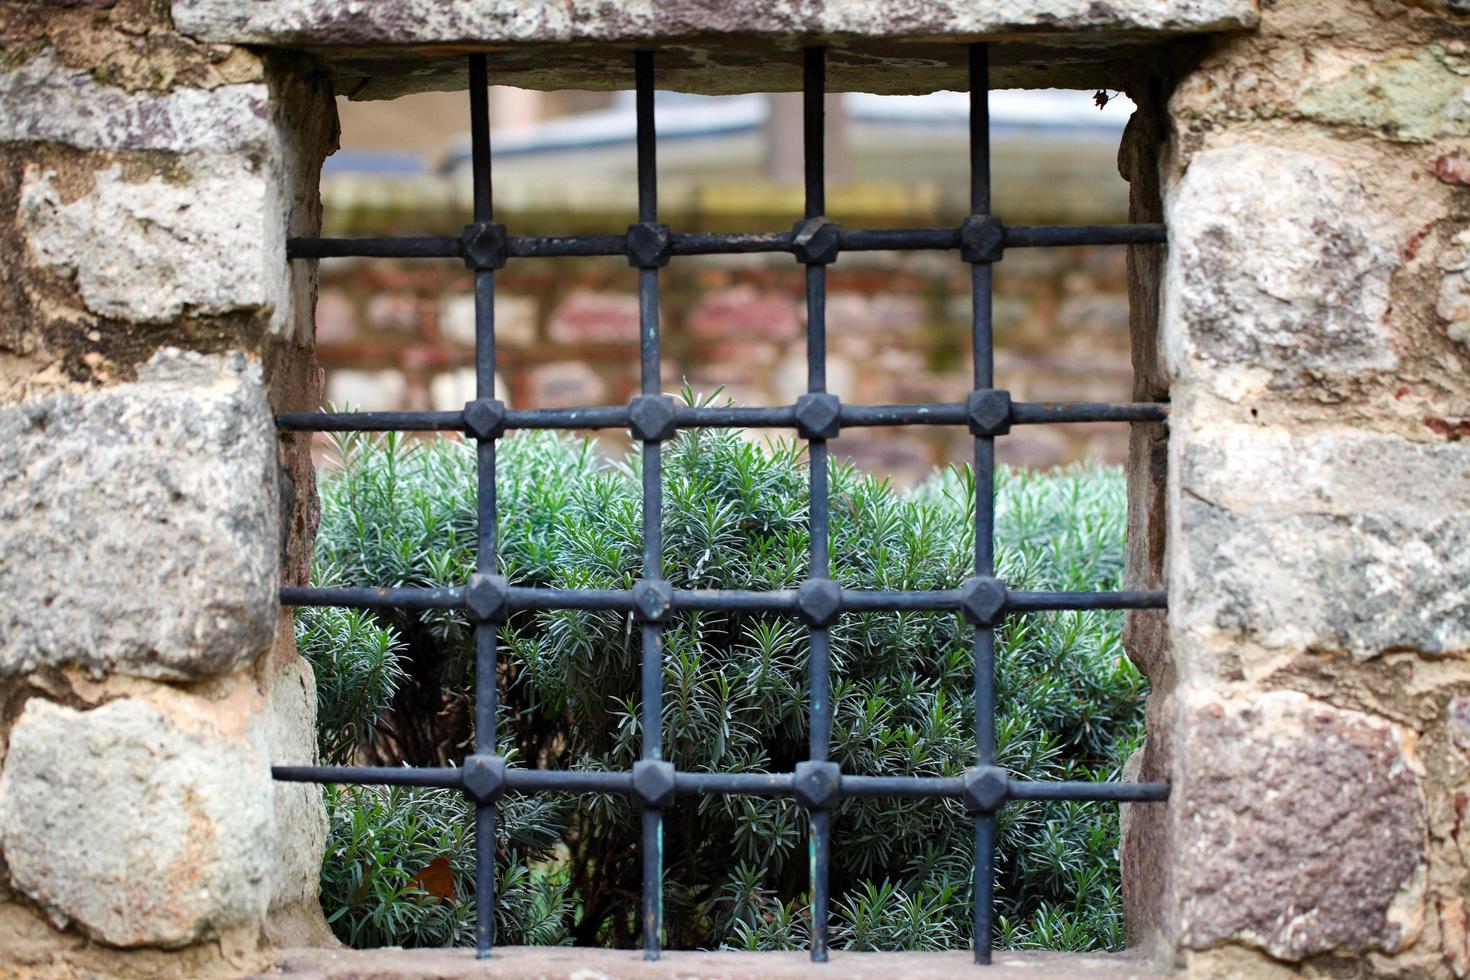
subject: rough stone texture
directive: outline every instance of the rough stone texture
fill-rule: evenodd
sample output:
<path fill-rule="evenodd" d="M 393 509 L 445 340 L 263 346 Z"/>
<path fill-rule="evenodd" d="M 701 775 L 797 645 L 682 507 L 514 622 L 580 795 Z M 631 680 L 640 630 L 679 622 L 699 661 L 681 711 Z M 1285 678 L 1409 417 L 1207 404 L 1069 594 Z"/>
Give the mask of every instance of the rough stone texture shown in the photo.
<path fill-rule="evenodd" d="M 278 0 L 241 4 L 226 0 L 174 0 L 173 17 L 180 30 L 202 40 L 304 46 L 329 63 L 342 90 L 355 98 L 380 98 L 415 90 L 465 86 L 464 50 L 473 44 L 496 44 L 495 73 L 509 84 L 535 88 L 630 88 L 632 42 L 654 41 L 661 52 L 660 86 L 708 92 L 787 90 L 800 87 L 800 45 L 814 37 L 833 47 L 829 61 L 833 89 L 913 93 L 963 87 L 965 57 L 962 42 L 985 35 L 1030 41 L 996 66 L 1009 83 L 1077 78 L 1080 85 L 1103 84 L 1098 71 L 1114 74 L 1156 35 L 1240 29 L 1256 22 L 1257 0 L 972 0 L 875 4 L 861 0 L 832 0 L 826 3 L 751 0 L 715 5 L 694 0 L 570 5 L 554 0 L 443 3 L 417 0 L 365 4 L 348 1 Z"/>
<path fill-rule="evenodd" d="M 174 152 L 247 152 L 259 150 L 269 138 L 268 88 L 260 83 L 229 85 L 210 90 L 186 88 L 163 92 L 132 91 L 99 82 L 92 71 L 64 66 L 53 49 L 46 48 L 10 71 L 0 72 L 0 104 L 8 110 L 0 114 L 0 141 L 41 140 L 62 143 L 84 149 L 117 150 L 160 150 Z"/>
<path fill-rule="evenodd" d="M 1269 692 L 1226 697 L 1199 691 L 1191 696 L 1176 734 L 1180 739 L 1170 805 L 1172 823 L 1188 832 L 1173 862 L 1180 898 L 1177 924 L 1183 944 L 1200 949 L 1225 941 L 1256 946 L 1278 958 L 1297 959 L 1325 952 L 1397 951 L 1416 938 L 1422 925 L 1426 824 L 1424 799 L 1411 734 L 1374 716 L 1335 708 L 1293 692 Z"/>
<path fill-rule="evenodd" d="M 250 662 L 269 646 L 275 625 L 279 543 L 275 439 L 258 372 L 242 355 L 210 356 L 164 350 L 140 371 L 139 381 L 84 395 L 62 394 L 0 407 L 0 591 L 7 599 L 0 611 L 0 674 L 66 664 L 161 679 L 190 679 L 222 673 Z"/>
<path fill-rule="evenodd" d="M 1252 647 L 1287 655 L 1302 651 L 1370 657 L 1401 649 L 1442 656 L 1470 651 L 1470 443 L 1423 443 L 1347 430 L 1306 433 L 1240 425 L 1201 426 L 1174 437 L 1173 552 L 1170 581 L 1175 637 L 1196 650 L 1228 650 L 1240 656 L 1248 673 L 1270 661 L 1255 662 Z"/>
<path fill-rule="evenodd" d="M 1470 353 L 1470 229 L 1457 234 L 1451 242 L 1451 248 L 1442 255 L 1438 264 L 1443 273 L 1436 299 L 1435 312 L 1444 325 L 1448 337 Z"/>
<path fill-rule="evenodd" d="M 1270 145 L 1245 142 L 1196 154 L 1169 197 L 1170 248 L 1166 276 L 1165 351 L 1174 382 L 1192 382 L 1222 397 L 1237 401 L 1269 388 L 1294 387 L 1319 376 L 1337 376 L 1392 369 L 1398 360 L 1384 322 L 1389 306 L 1389 281 L 1397 260 L 1391 231 L 1369 209 L 1351 169 L 1337 160 Z"/>
<path fill-rule="evenodd" d="M 319 68 L 306 57 L 196 42 L 176 32 L 160 0 L 106 0 L 100 3 L 0 3 L 0 359 L 0 720 L 0 747 L 9 746 L 0 794 L 0 975 L 230 978 L 266 966 L 273 945 L 330 942 L 316 899 L 324 819 L 314 787 L 274 787 L 267 768 L 272 757 L 309 763 L 315 748 L 309 670 L 293 652 L 289 613 L 278 633 L 277 587 L 302 583 L 317 514 L 309 437 L 276 438 L 269 413 L 316 407 L 322 386 L 311 356 L 315 263 L 286 263 L 284 238 L 320 230 L 318 173 L 336 134 L 331 91 Z"/>
<path fill-rule="evenodd" d="M 1451 51 L 1442 44 L 1432 44 L 1355 66 L 1345 74 L 1318 83 L 1304 93 L 1298 105 L 1301 111 L 1323 122 L 1360 128 L 1381 138 L 1405 142 L 1428 142 L 1442 136 L 1463 137 L 1470 134 L 1470 101 L 1466 92 L 1466 72 L 1470 70 L 1470 60 L 1463 49 Z"/>
<path fill-rule="evenodd" d="M 490 959 L 476 960 L 471 950 L 385 950 L 367 951 L 305 949 L 286 952 L 273 972 L 262 976 L 286 976 L 309 980 L 360 980 L 367 977 L 401 980 L 439 980 L 443 978 L 536 978 L 540 980 L 650 980 L 699 977 L 703 980 L 746 980 L 750 978 L 781 980 L 831 975 L 856 980 L 889 980 L 896 975 L 913 980 L 944 980 L 978 973 L 994 980 L 1062 980 L 1084 974 L 1135 980 L 1165 977 L 1139 958 L 1125 955 L 998 951 L 991 967 L 976 969 L 968 952 L 863 953 L 833 950 L 829 966 L 813 966 L 805 952 L 665 951 L 658 962 L 645 962 L 638 951 L 579 948 L 498 947 Z"/>
<path fill-rule="evenodd" d="M 33 697 L 12 730 L 0 784 L 0 840 L 12 885 L 41 906 L 59 927 L 73 924 L 98 941 L 117 946 L 181 946 L 262 916 L 269 898 L 271 856 L 262 845 L 273 830 L 267 748 L 254 729 L 200 698 L 157 690 L 146 698 L 122 698 L 84 712 Z"/>
<path fill-rule="evenodd" d="M 269 205 L 274 191 L 262 168 L 243 156 L 195 157 L 183 166 L 183 174 L 161 174 L 130 180 L 118 165 L 96 172 L 92 189 L 72 199 L 56 184 L 54 174 L 37 167 L 28 168 L 21 191 L 19 220 L 34 263 L 75 280 L 86 309 L 99 315 L 138 322 L 165 322 L 179 317 L 284 310 L 289 286 L 283 240 Z"/>
<path fill-rule="evenodd" d="M 312 784 L 272 783 L 274 838 L 278 843 L 271 853 L 269 908 L 277 921 L 285 919 L 285 928 L 296 942 L 330 943 L 330 933 L 322 918 L 319 902 L 319 879 L 327 826 L 321 787 Z M 279 765 L 310 765 L 316 763 L 316 685 L 311 666 L 296 653 L 291 611 L 282 610 L 268 677 L 269 762 Z"/>
<path fill-rule="evenodd" d="M 1257 5 L 1247 0 L 1125 0 L 1104 5 L 1080 0 L 961 0 L 953 3 L 874 5 L 855 0 L 833 0 L 821 5 L 741 0 L 716 8 L 694 2 L 651 2 L 610 4 L 598 9 L 578 9 L 550 0 L 434 3 L 429 0 L 402 0 L 367 5 L 350 1 L 270 0 L 243 5 L 225 0 L 174 0 L 174 23 L 187 34 L 234 43 L 418 44 L 440 42 L 616 41 L 709 34 L 850 34 L 883 37 L 1015 33 L 1053 34 L 1066 30 L 1125 32 L 1184 32 L 1237 28 L 1254 22 Z"/>

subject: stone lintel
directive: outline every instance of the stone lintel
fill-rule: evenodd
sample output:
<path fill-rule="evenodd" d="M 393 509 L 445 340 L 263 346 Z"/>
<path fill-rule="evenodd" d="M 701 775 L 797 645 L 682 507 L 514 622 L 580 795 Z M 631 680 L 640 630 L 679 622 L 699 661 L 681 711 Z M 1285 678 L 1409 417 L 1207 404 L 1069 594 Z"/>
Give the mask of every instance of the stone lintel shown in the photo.
<path fill-rule="evenodd" d="M 173 17 L 178 29 L 201 40 L 306 48 L 333 67 L 340 91 L 357 99 L 388 98 L 405 92 L 464 88 L 466 81 L 465 54 L 479 49 L 491 55 L 491 80 L 534 89 L 631 89 L 633 49 L 658 50 L 661 88 L 712 93 L 795 90 L 801 87 L 801 47 L 815 43 L 829 46 L 829 89 L 907 94 L 965 87 L 965 42 L 987 39 L 1002 41 L 991 60 L 998 86 L 1105 85 L 1109 71 L 1161 37 L 1245 29 L 1257 22 L 1257 0 L 965 0 L 950 4 L 913 2 L 875 4 L 856 0 L 836 0 L 814 5 L 785 0 L 738 0 L 722 4 L 677 0 L 571 5 L 555 0 L 395 0 L 368 4 L 343 0 L 272 0 L 243 4 L 228 0 L 174 0 Z"/>

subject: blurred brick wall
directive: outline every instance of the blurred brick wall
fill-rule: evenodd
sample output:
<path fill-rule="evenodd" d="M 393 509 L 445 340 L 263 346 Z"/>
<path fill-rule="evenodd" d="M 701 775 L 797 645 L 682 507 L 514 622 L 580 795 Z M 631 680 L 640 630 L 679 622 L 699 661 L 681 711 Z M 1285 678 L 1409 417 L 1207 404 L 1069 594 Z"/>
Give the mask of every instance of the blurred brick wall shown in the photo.
<path fill-rule="evenodd" d="M 473 315 L 470 274 L 455 262 L 323 261 L 317 314 L 318 358 L 327 371 L 327 399 L 365 409 L 457 409 L 472 395 Z M 969 269 L 952 254 L 846 254 L 828 273 L 829 388 L 846 401 L 880 403 L 962 400 L 969 387 Z M 502 395 L 519 408 L 623 403 L 638 387 L 636 272 L 616 259 L 517 261 L 497 275 L 497 336 Z M 788 404 L 805 388 L 803 270 L 785 255 L 682 258 L 663 271 L 664 390 L 676 391 L 687 381 L 697 393 L 722 392 L 740 405 Z M 1011 250 L 996 270 L 997 382 L 1025 400 L 1127 400 L 1131 394 L 1123 249 Z M 912 483 L 940 464 L 969 458 L 971 442 L 963 428 L 850 429 L 835 446 L 863 466 Z M 1020 428 L 999 444 L 1003 462 L 1045 467 L 1086 457 L 1121 462 L 1128 434 L 1121 427 L 1076 425 Z M 605 432 L 598 437 L 608 451 L 623 445 L 621 434 Z"/>

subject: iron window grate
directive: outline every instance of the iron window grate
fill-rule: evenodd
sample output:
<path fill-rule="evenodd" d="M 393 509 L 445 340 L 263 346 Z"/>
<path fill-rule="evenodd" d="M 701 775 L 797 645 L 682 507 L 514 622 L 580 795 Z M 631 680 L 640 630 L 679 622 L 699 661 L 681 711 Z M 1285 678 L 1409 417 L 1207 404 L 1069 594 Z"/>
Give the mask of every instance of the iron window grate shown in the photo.
<path fill-rule="evenodd" d="M 662 813 L 679 795 L 726 794 L 793 797 L 810 812 L 811 959 L 827 961 L 830 810 L 842 797 L 956 798 L 975 816 L 974 941 L 975 962 L 989 963 L 993 938 L 993 887 L 998 810 L 1010 800 L 1163 801 L 1168 784 L 1016 781 L 995 763 L 994 627 L 1006 614 L 1053 610 L 1165 608 L 1164 591 L 1050 592 L 1008 590 L 994 575 L 994 444 L 1013 425 L 1065 422 L 1158 422 L 1167 419 L 1164 404 L 1016 403 L 993 379 L 992 267 L 1009 247 L 1162 243 L 1163 225 L 1006 226 L 990 214 L 988 46 L 969 45 L 971 213 L 958 229 L 845 230 L 825 218 L 824 138 L 825 48 L 804 49 L 805 217 L 789 232 L 743 234 L 675 233 L 657 221 L 653 53 L 635 53 L 639 220 L 623 235 L 531 237 L 509 235 L 493 218 L 486 55 L 469 56 L 474 219 L 460 237 L 291 238 L 288 257 L 459 257 L 475 272 L 476 398 L 458 412 L 287 413 L 276 417 L 280 431 L 460 431 L 478 440 L 478 528 L 477 574 L 457 588 L 282 588 L 283 605 L 464 610 L 476 625 L 476 726 L 474 751 L 459 768 L 276 766 L 273 778 L 283 781 L 437 787 L 461 790 L 476 803 L 477 953 L 484 958 L 493 948 L 495 801 L 506 792 L 620 793 L 642 803 L 643 949 L 646 960 L 659 957 L 662 916 Z M 975 437 L 975 573 L 958 590 L 866 591 L 844 589 L 831 579 L 828 549 L 828 443 L 845 426 L 966 425 Z M 681 429 L 734 426 L 794 428 L 809 444 L 810 573 L 799 589 L 783 591 L 680 590 L 664 579 L 661 561 L 661 444 Z M 843 612 L 960 610 L 973 625 L 976 764 L 961 777 L 844 775 L 828 758 L 831 727 L 829 626 Z M 681 773 L 661 758 L 663 625 L 674 613 L 694 610 L 740 610 L 796 615 L 807 624 L 810 641 L 809 758 L 789 773 Z M 510 430 L 628 428 L 641 443 L 643 574 L 630 590 L 563 590 L 514 586 L 497 573 L 496 440 Z M 514 610 L 615 610 L 635 615 L 641 628 L 642 754 L 630 772 L 586 772 L 509 769 L 495 752 L 498 625 Z M 973 390 L 966 402 L 911 405 L 845 405 L 826 391 L 825 268 L 845 250 L 956 250 L 972 269 Z M 660 394 L 659 273 L 673 256 L 787 251 L 806 267 L 808 391 L 790 406 L 748 408 L 682 406 Z M 626 407 L 512 410 L 495 398 L 494 273 L 510 259 L 624 254 L 639 271 L 641 391 Z"/>

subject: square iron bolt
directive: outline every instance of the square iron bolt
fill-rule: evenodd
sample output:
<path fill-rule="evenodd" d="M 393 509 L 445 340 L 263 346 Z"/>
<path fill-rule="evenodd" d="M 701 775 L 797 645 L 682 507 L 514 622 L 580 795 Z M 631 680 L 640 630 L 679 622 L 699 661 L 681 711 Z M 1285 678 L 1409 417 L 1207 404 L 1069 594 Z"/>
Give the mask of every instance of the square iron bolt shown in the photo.
<path fill-rule="evenodd" d="M 1003 256 L 1004 246 L 1004 226 L 998 219 L 990 215 L 971 214 L 965 219 L 960 228 L 960 253 L 965 261 L 973 263 L 992 263 L 1000 261 Z"/>
<path fill-rule="evenodd" d="M 809 809 L 827 809 L 840 797 L 841 771 L 839 765 L 831 762 L 802 761 L 795 765 L 793 777 L 793 794 L 801 805 Z"/>
<path fill-rule="evenodd" d="M 492 222 L 476 222 L 465 226 L 462 236 L 463 260 L 467 268 L 479 270 L 491 270 L 505 267 L 508 255 L 508 236 L 504 225 Z"/>
<path fill-rule="evenodd" d="M 643 622 L 663 622 L 672 610 L 673 592 L 671 584 L 665 580 L 639 580 L 633 585 L 632 596 L 635 613 L 638 619 Z"/>
<path fill-rule="evenodd" d="M 465 758 L 461 773 L 462 788 L 464 793 L 478 804 L 491 803 L 503 795 L 506 782 L 506 760 L 503 756 L 475 754 Z"/>
<path fill-rule="evenodd" d="M 1008 787 L 1009 781 L 1006 773 L 1001 767 L 993 766 L 974 766 L 966 770 L 963 779 L 962 797 L 966 810 L 971 813 L 992 813 L 1001 807 L 1007 800 L 1009 791 Z"/>
<path fill-rule="evenodd" d="M 840 227 L 822 215 L 798 222 L 794 225 L 793 250 L 798 262 L 805 264 L 829 264 L 836 261 L 840 250 Z"/>
<path fill-rule="evenodd" d="M 971 392 L 966 403 L 966 420 L 971 433 L 977 437 L 994 437 L 1009 432 L 1011 426 L 1012 404 L 1010 393 L 1003 389 L 980 389 Z"/>
<path fill-rule="evenodd" d="M 959 607 L 967 619 L 973 624 L 979 626 L 993 626 L 998 622 L 1006 604 L 1007 592 L 1005 585 L 996 578 L 988 576 L 975 576 L 966 580 L 959 589 Z"/>
<path fill-rule="evenodd" d="M 473 574 L 464 591 L 463 598 L 465 607 L 475 620 L 479 622 L 503 621 L 508 610 L 508 580 L 505 576 Z"/>
<path fill-rule="evenodd" d="M 674 401 L 672 397 L 653 395 L 635 395 L 629 401 L 629 428 L 635 438 L 647 442 L 660 442 L 672 438 L 676 431 Z"/>
<path fill-rule="evenodd" d="M 463 414 L 465 432 L 480 440 L 498 439 L 505 432 L 507 420 L 505 403 L 496 399 L 476 399 L 466 403 Z"/>
<path fill-rule="evenodd" d="M 635 763 L 632 769 L 634 794 L 641 804 L 648 807 L 667 807 L 673 802 L 675 795 L 675 769 L 673 764 L 667 761 L 649 760 L 640 760 Z"/>
<path fill-rule="evenodd" d="M 836 581 L 826 578 L 807 579 L 797 590 L 795 600 L 797 611 L 804 622 L 813 627 L 825 627 L 836 621 L 842 609 L 842 589 Z"/>
<path fill-rule="evenodd" d="M 672 252 L 671 237 L 669 226 L 658 223 L 637 223 L 629 226 L 626 235 L 626 254 L 630 266 L 641 268 L 653 268 L 665 266 L 669 263 Z"/>
<path fill-rule="evenodd" d="M 823 440 L 836 438 L 840 430 L 840 402 L 837 396 L 825 393 L 806 393 L 797 398 L 794 412 L 797 430 L 801 437 L 810 440 Z"/>

